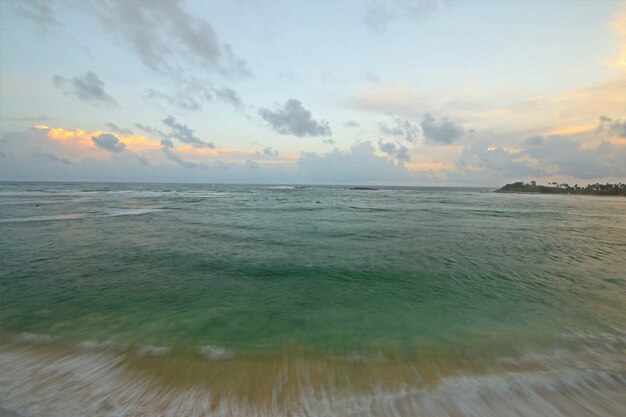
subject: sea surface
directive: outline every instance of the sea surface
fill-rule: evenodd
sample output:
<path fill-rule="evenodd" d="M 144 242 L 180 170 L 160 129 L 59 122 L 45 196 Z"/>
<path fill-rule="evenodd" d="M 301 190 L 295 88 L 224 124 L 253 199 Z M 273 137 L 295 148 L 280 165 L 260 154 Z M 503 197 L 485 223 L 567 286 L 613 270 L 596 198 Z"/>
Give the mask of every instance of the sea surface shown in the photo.
<path fill-rule="evenodd" d="M 43 183 L 0 183 L 0 407 L 27 417 L 122 416 L 623 416 L 626 409 L 626 198 L 492 193 L 488 189 L 303 186 Z"/>

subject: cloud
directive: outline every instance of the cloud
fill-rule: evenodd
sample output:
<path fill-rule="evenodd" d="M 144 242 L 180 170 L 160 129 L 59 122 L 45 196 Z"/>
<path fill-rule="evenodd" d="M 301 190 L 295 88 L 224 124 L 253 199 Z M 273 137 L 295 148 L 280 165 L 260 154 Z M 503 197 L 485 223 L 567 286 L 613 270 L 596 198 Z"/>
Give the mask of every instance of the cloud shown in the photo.
<path fill-rule="evenodd" d="M 528 138 L 521 143 L 525 146 L 538 146 L 543 144 L 544 142 L 544 137 L 542 136 L 537 135 Z"/>
<path fill-rule="evenodd" d="M 267 156 L 278 156 L 279 152 L 271 147 L 267 147 L 263 150 L 263 154 Z"/>
<path fill-rule="evenodd" d="M 360 124 L 354 121 L 351 120 L 344 123 L 344 126 L 348 128 L 356 128 L 360 127 Z"/>
<path fill-rule="evenodd" d="M 219 100 L 232 105 L 238 109 L 243 108 L 243 102 L 241 98 L 235 90 L 227 87 L 217 88 L 213 88 L 209 82 L 201 82 L 197 80 L 190 79 L 183 82 L 183 86 L 173 93 L 167 94 L 150 88 L 144 97 L 149 100 L 156 99 L 182 110 L 189 111 L 198 111 L 202 109 L 204 103 L 208 103 L 213 101 L 214 96 Z"/>
<path fill-rule="evenodd" d="M 70 130 L 56 127 L 38 126 L 19 132 L 7 132 L 0 137 L 0 178 L 29 181 L 46 180 L 69 181 L 79 179 L 87 181 L 133 181 L 148 182 L 152 181 L 171 182 L 254 182 L 296 180 L 296 155 L 276 156 L 259 165 L 259 170 L 251 170 L 244 162 L 257 154 L 252 149 L 223 149 L 195 148 L 189 145 L 181 145 L 175 148 L 171 142 L 139 135 L 112 135 L 125 145 L 124 151 L 116 152 L 104 151 L 92 138 L 107 134 L 100 131 Z M 115 141 L 111 140 L 107 145 L 116 146 Z M 206 173 L 211 168 L 210 178 Z"/>
<path fill-rule="evenodd" d="M 173 142 L 169 139 L 162 139 L 160 142 L 161 146 L 164 146 L 169 148 L 173 148 L 174 146 Z"/>
<path fill-rule="evenodd" d="M 167 158 L 175 162 L 179 165 L 184 168 L 196 168 L 202 165 L 187 161 L 172 150 L 171 142 L 163 144 L 162 149 L 163 153 L 165 154 Z"/>
<path fill-rule="evenodd" d="M 187 169 L 191 169 L 200 167 L 205 168 L 207 167 L 204 163 L 197 163 L 185 160 L 184 158 L 179 155 L 173 150 L 174 146 L 173 142 L 168 139 L 164 139 L 160 141 L 162 151 L 168 159 L 174 162 L 180 166 Z"/>
<path fill-rule="evenodd" d="M 93 136 L 92 139 L 93 143 L 99 147 L 113 153 L 118 153 L 126 151 L 126 145 L 122 142 L 113 134 L 104 133 L 97 136 Z"/>
<path fill-rule="evenodd" d="M 112 131 L 123 135 L 131 135 L 132 133 L 131 129 L 125 128 L 121 128 L 115 124 L 111 122 L 108 122 L 104 125 Z"/>
<path fill-rule="evenodd" d="M 101 152 L 103 148 L 111 153 L 124 154 L 147 152 L 158 149 L 158 141 L 139 135 L 115 135 L 107 132 L 97 131 L 85 131 L 81 129 L 69 130 L 61 128 L 38 125 L 28 130 L 24 137 L 26 141 L 31 140 L 36 133 L 43 136 L 34 136 L 39 141 L 36 145 L 45 151 L 68 158 L 74 162 L 82 158 L 107 159 L 106 155 Z M 43 148 L 44 143 L 51 146 L 47 148 Z"/>
<path fill-rule="evenodd" d="M 186 143 L 175 147 L 172 139 L 140 136 L 38 126 L 22 132 L 10 132 L 3 135 L 0 141 L 0 177 L 13 180 L 69 180 L 79 178 L 86 180 L 148 181 L 276 182 L 354 184 L 415 184 L 418 180 L 471 185 L 483 184 L 496 185 L 513 180 L 525 180 L 557 177 L 593 182 L 606 180 L 612 182 L 626 177 L 626 147 L 622 141 L 613 142 L 603 141 L 600 132 L 598 144 L 561 136 L 534 136 L 522 141 L 517 141 L 517 146 L 504 146 L 503 136 L 495 143 L 479 138 L 468 142 L 464 149 L 459 145 L 453 146 L 460 154 L 455 166 L 444 159 L 423 155 L 409 162 L 408 149 L 400 143 L 403 139 L 356 143 L 349 149 L 334 149 L 328 152 L 307 152 L 299 155 L 279 154 L 271 146 L 262 150 L 197 148 Z M 433 149 L 444 153 L 450 151 L 450 147 Z"/>
<path fill-rule="evenodd" d="M 55 75 L 52 80 L 54 85 L 62 91 L 65 95 L 73 96 L 79 100 L 96 104 L 116 105 L 115 101 L 104 89 L 104 83 L 93 71 L 88 71 L 83 74 L 75 76 L 70 79 Z"/>
<path fill-rule="evenodd" d="M 312 118 L 311 112 L 305 109 L 299 100 L 293 99 L 288 99 L 282 107 L 273 111 L 266 108 L 261 108 L 258 113 L 264 120 L 268 122 L 273 130 L 280 134 L 288 134 L 300 137 L 309 136 L 330 136 L 332 132 L 326 121 L 322 120 L 318 122 Z"/>
<path fill-rule="evenodd" d="M 146 149 L 144 154 L 132 154 L 129 149 L 132 142 L 128 142 L 124 152 L 115 153 L 113 158 L 105 155 L 91 139 L 95 132 L 86 132 L 81 130 L 67 131 L 57 128 L 31 129 L 21 132 L 10 132 L 3 135 L 0 141 L 0 153 L 14 155 L 0 163 L 0 178 L 8 178 L 15 180 L 35 181 L 40 180 L 72 181 L 78 179 L 89 181 L 181 181 L 206 181 L 206 171 L 197 169 L 186 169 L 183 165 L 203 168 L 204 164 L 187 164 L 186 160 L 179 158 L 179 163 L 172 163 L 168 161 L 176 159 L 176 155 L 170 151 L 171 160 L 164 152 L 159 151 L 160 147 L 156 143 L 154 148 Z M 157 159 L 155 164 L 149 163 L 151 159 Z M 129 141 L 133 138 L 123 138 Z"/>
<path fill-rule="evenodd" d="M 328 139 L 323 139 L 322 142 L 329 145 L 333 145 L 337 142 L 331 138 L 326 138 Z"/>
<path fill-rule="evenodd" d="M 247 168 L 254 170 L 256 170 L 260 169 L 260 167 L 258 163 L 254 161 L 250 160 L 246 160 L 245 164 Z"/>
<path fill-rule="evenodd" d="M 234 53 L 231 45 L 221 41 L 209 22 L 186 9 L 184 2 L 178 0 L 153 2 L 105 0 L 92 0 L 78 5 L 97 18 L 105 32 L 117 38 L 134 52 L 143 64 L 155 71 L 165 73 L 178 79 L 181 77 L 180 63 L 198 65 L 205 70 L 217 72 L 225 76 L 234 77 L 248 76 L 251 72 L 247 62 Z"/>
<path fill-rule="evenodd" d="M 615 145 L 604 140 L 596 148 L 583 147 L 583 143 L 579 141 L 560 136 L 552 136 L 550 137 L 537 137 L 525 142 L 526 148 L 522 153 L 537 160 L 544 166 L 552 166 L 550 174 L 564 174 L 575 178 L 586 179 L 617 177 L 626 177 L 626 146 Z"/>
<path fill-rule="evenodd" d="M 378 142 L 379 150 L 385 153 L 391 157 L 403 162 L 410 160 L 410 155 L 408 154 L 408 150 L 406 146 L 402 145 L 398 145 L 392 142 L 383 142 L 381 138 Z"/>
<path fill-rule="evenodd" d="M 532 165 L 526 160 L 524 160 L 524 153 L 518 152 L 513 152 L 500 147 L 489 146 L 484 143 L 474 143 L 464 149 L 462 156 L 457 163 L 459 170 L 467 173 L 473 171 L 487 171 L 492 177 L 501 178 L 536 176 L 546 175 L 546 171 L 542 168 Z"/>
<path fill-rule="evenodd" d="M 140 123 L 135 123 L 135 127 L 142 131 L 160 139 L 170 141 L 170 136 L 158 129 L 147 126 Z"/>
<path fill-rule="evenodd" d="M 217 97 L 219 99 L 234 106 L 236 108 L 241 108 L 243 105 L 242 101 L 237 92 L 230 88 L 224 87 L 223 88 L 214 90 Z"/>
<path fill-rule="evenodd" d="M 429 114 L 425 114 L 420 125 L 420 126 L 427 141 L 436 144 L 450 144 L 461 138 L 465 133 L 464 129 L 446 117 L 440 118 L 438 121 Z"/>
<path fill-rule="evenodd" d="M 90 165 L 84 161 L 108 161 L 112 166 L 118 164 L 133 164 L 137 161 L 143 165 L 149 165 L 149 159 L 144 155 L 151 155 L 158 147 L 158 142 L 138 135 L 122 135 L 118 136 L 100 131 L 85 131 L 81 129 L 70 130 L 38 125 L 23 132 L 10 132 L 4 135 L 0 143 L 0 147 L 4 147 L 10 153 L 18 156 L 16 163 L 24 163 L 24 168 L 12 166 L 19 171 L 29 170 L 36 172 L 47 167 L 53 170 L 62 166 L 72 166 L 77 167 L 73 174 L 75 178 L 82 178 L 89 173 L 78 167 Z M 124 165 L 115 168 L 125 170 Z M 42 179 L 51 179 L 43 174 Z M 54 164 L 45 164 L 50 161 Z"/>
<path fill-rule="evenodd" d="M 606 116 L 601 116 L 599 119 L 598 131 L 607 131 L 620 137 L 626 138 L 626 120 L 618 119 L 613 119 Z"/>
<path fill-rule="evenodd" d="M 33 155 L 39 158 L 50 161 L 57 162 L 67 165 L 73 165 L 73 162 L 67 159 L 63 158 L 60 157 L 52 153 L 43 151 L 37 148 L 33 151 Z"/>
<path fill-rule="evenodd" d="M 145 157 L 145 156 L 137 154 L 132 154 L 135 156 L 136 160 L 140 162 L 141 164 L 146 165 L 150 165 L 149 159 Z"/>
<path fill-rule="evenodd" d="M 379 129 L 384 135 L 398 136 L 402 137 L 409 142 L 414 143 L 422 136 L 422 129 L 418 126 L 414 125 L 407 120 L 395 115 L 390 115 L 393 121 L 393 125 L 388 125 L 385 123 L 379 123 Z"/>
<path fill-rule="evenodd" d="M 491 146 L 483 141 L 478 141 L 465 148 L 461 157 L 457 162 L 457 172 L 481 182 L 496 179 L 500 182 L 513 178 L 518 179 L 557 176 L 583 180 L 595 180 L 603 178 L 622 178 L 626 176 L 626 146 L 622 146 L 603 141 L 595 147 L 584 146 L 583 142 L 562 136 L 532 136 L 521 142 L 521 147 L 507 149 L 501 146 Z"/>
<path fill-rule="evenodd" d="M 178 123 L 173 116 L 169 116 L 162 120 L 164 124 L 170 127 L 171 131 L 168 135 L 179 140 L 185 143 L 190 144 L 195 147 L 202 147 L 215 148 L 215 144 L 205 142 L 200 139 L 193 134 L 193 130 L 191 129 L 185 124 Z"/>
<path fill-rule="evenodd" d="M 197 95 L 198 91 L 192 93 L 188 93 L 184 91 L 179 91 L 173 94 L 167 94 L 151 89 L 150 88 L 145 96 L 147 100 L 155 99 L 163 101 L 170 105 L 186 111 L 197 111 L 202 109 L 201 98 L 194 97 L 194 94 Z M 213 100 L 209 92 L 207 96 L 203 98 L 208 101 Z"/>
<path fill-rule="evenodd" d="M 19 16 L 35 23 L 37 30 L 41 32 L 44 35 L 48 36 L 57 34 L 62 25 L 57 19 L 55 12 L 49 0 L 29 0 L 19 2 L 15 8 L 15 13 Z"/>
<path fill-rule="evenodd" d="M 407 20 L 411 22 L 419 22 L 432 17 L 437 11 L 440 2 L 436 0 L 422 0 L 418 1 L 400 0 L 395 1 L 373 2 L 366 6 L 363 16 L 363 21 L 372 32 L 379 33 L 384 33 L 392 22 L 400 20 Z"/>
<path fill-rule="evenodd" d="M 189 9 L 188 3 L 182 0 L 154 1 L 85 0 L 79 2 L 26 0 L 14 9 L 18 14 L 36 23 L 38 28 L 44 28 L 50 33 L 63 26 L 56 17 L 64 15 L 70 10 L 85 13 L 99 23 L 104 33 L 132 52 L 148 68 L 174 81 L 179 89 L 173 94 L 150 90 L 146 98 L 162 100 L 180 109 L 191 111 L 200 111 L 204 102 L 210 102 L 214 96 L 238 108 L 242 106 L 241 97 L 230 87 L 214 88 L 207 78 L 213 72 L 227 78 L 238 78 L 251 76 L 251 70 L 247 62 L 236 54 L 230 44 L 222 40 L 208 21 Z M 69 80 L 56 76 L 55 85 L 65 84 L 65 91 L 70 95 Z M 193 74 L 203 74 L 201 79 Z"/>
<path fill-rule="evenodd" d="M 465 133 L 464 129 L 446 117 L 442 118 L 438 121 L 429 114 L 424 115 L 420 124 L 414 124 L 408 120 L 393 114 L 389 114 L 392 120 L 390 124 L 383 122 L 379 123 L 379 128 L 380 132 L 386 135 L 400 137 L 411 143 L 417 143 L 420 139 L 424 139 L 427 143 L 434 144 L 443 144 L 448 145 L 461 138 Z M 393 145 L 393 143 L 388 144 Z"/>
<path fill-rule="evenodd" d="M 353 184 L 358 183 L 382 183 L 410 181 L 411 175 L 402 164 L 396 164 L 389 158 L 377 156 L 373 145 L 369 141 L 353 145 L 349 151 L 341 151 L 337 149 L 325 154 L 318 154 L 313 152 L 303 153 L 298 163 L 301 173 L 306 180 L 319 183 Z"/>

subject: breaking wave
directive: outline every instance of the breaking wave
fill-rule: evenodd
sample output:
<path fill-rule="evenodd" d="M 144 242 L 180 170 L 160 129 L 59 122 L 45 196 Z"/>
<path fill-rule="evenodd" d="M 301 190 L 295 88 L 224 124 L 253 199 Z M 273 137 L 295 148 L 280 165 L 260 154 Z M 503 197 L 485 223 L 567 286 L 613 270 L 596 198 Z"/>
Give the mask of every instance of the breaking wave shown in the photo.
<path fill-rule="evenodd" d="M 8 410 L 28 416 L 62 417 L 80 415 L 109 417 L 130 416 L 186 416 L 193 417 L 224 416 L 359 416 L 487 417 L 514 416 L 524 417 L 607 416 L 621 416 L 626 406 L 626 359 L 621 342 L 599 353 L 600 347 L 537 353 L 530 352 L 517 358 L 503 358 L 493 361 L 493 370 L 484 372 L 462 371 L 430 381 L 419 381 L 394 387 L 372 379 L 369 388 L 339 387 L 316 373 L 313 365 L 297 361 L 277 362 L 282 367 L 272 381 L 255 371 L 254 361 L 244 362 L 251 374 L 245 387 L 229 378 L 229 372 L 237 369 L 238 363 L 229 352 L 216 346 L 203 346 L 200 351 L 210 366 L 200 368 L 205 374 L 182 383 L 146 371 L 147 367 L 129 357 L 138 354 L 139 361 L 167 361 L 170 348 L 155 346 L 142 346 L 135 352 L 92 349 L 82 349 L 60 352 L 43 352 L 34 345 L 23 344 L 0 350 L 0 405 Z M 25 337 L 26 341 L 47 342 L 39 337 Z M 220 383 L 202 383 L 203 378 Z M 367 362 L 361 362 L 359 366 L 367 366 Z"/>

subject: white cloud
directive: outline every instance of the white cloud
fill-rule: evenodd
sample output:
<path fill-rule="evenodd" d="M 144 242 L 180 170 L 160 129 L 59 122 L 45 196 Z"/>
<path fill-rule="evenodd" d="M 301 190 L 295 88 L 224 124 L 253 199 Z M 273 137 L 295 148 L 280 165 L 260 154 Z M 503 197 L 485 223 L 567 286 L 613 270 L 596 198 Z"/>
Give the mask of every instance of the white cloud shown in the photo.
<path fill-rule="evenodd" d="M 401 164 L 394 163 L 392 159 L 375 155 L 375 149 L 371 142 L 363 142 L 352 146 L 349 151 L 342 151 L 337 149 L 325 154 L 319 154 L 312 152 L 302 154 L 299 165 L 302 177 L 313 182 L 346 184 L 357 183 L 376 183 L 411 182 L 411 173 Z"/>

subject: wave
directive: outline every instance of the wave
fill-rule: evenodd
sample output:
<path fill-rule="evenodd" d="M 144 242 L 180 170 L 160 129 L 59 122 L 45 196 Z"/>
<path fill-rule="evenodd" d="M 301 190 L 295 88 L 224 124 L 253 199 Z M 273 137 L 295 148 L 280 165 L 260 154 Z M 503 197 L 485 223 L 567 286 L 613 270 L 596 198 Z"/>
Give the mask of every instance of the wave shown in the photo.
<path fill-rule="evenodd" d="M 27 332 L 23 332 L 15 335 L 11 338 L 13 342 L 18 343 L 36 344 L 45 343 L 49 343 L 55 341 L 57 338 L 51 335 Z"/>
<path fill-rule="evenodd" d="M 90 350 L 106 350 L 112 348 L 115 344 L 109 340 L 102 341 L 96 340 L 88 340 L 78 344 L 79 349 Z"/>
<path fill-rule="evenodd" d="M 137 348 L 137 354 L 140 356 L 163 356 L 168 354 L 171 352 L 171 348 L 164 346 L 144 345 Z"/>
<path fill-rule="evenodd" d="M 200 354 L 201 354 L 212 359 L 224 359 L 233 357 L 235 354 L 227 350 L 218 346 L 212 345 L 202 346 L 199 350 Z"/>
<path fill-rule="evenodd" d="M 163 377 L 151 377 L 144 366 L 128 360 L 128 354 L 110 351 L 79 351 L 46 353 L 27 345 L 0 349 L 0 406 L 31 417 L 81 415 L 109 417 L 118 416 L 183 416 L 193 417 L 222 416 L 347 416 L 496 417 L 507 416 L 530 417 L 561 417 L 622 416 L 626 405 L 626 368 L 623 352 L 605 353 L 603 363 L 590 359 L 586 353 L 568 352 L 566 361 L 561 354 L 548 354 L 542 358 L 530 353 L 516 364 L 526 363 L 527 369 L 508 371 L 501 367 L 497 371 L 478 373 L 469 369 L 460 374 L 441 377 L 434 382 L 390 387 L 372 380 L 368 388 L 342 389 L 331 382 L 324 382 L 325 375 L 315 366 L 308 368 L 301 363 L 291 362 L 269 379 L 248 360 L 238 362 L 210 361 L 211 367 L 203 367 L 207 383 L 194 383 L 191 377 L 181 383 Z M 249 373 L 248 384 L 242 387 L 228 377 L 236 366 L 246 366 Z M 146 356 L 161 355 L 167 347 L 143 346 Z M 225 350 L 214 346 L 205 346 L 202 351 L 214 354 Z M 542 369 L 534 369 L 527 361 L 542 363 Z M 159 358 L 160 365 L 168 358 Z"/>
<path fill-rule="evenodd" d="M 112 217 L 127 216 L 140 215 L 157 212 L 163 210 L 159 208 L 146 208 L 144 209 L 122 209 L 112 210 L 107 213 L 104 217 Z"/>
<path fill-rule="evenodd" d="M 109 198 L 113 197 L 126 198 L 144 198 L 193 196 L 194 197 L 210 197 L 232 195 L 234 192 L 224 191 L 186 190 L 174 190 L 170 189 L 162 190 L 99 190 L 88 189 L 84 190 L 56 190 L 0 191 L 0 199 L 15 197 L 41 197 L 55 199 L 66 197 L 71 197 L 83 199 L 88 198 Z"/>
<path fill-rule="evenodd" d="M 46 221 L 67 220 L 76 220 L 86 218 L 88 215 L 85 213 L 68 213 L 66 214 L 55 215 L 43 216 L 35 216 L 14 218 L 0 219 L 0 223 L 11 223 L 34 222 Z"/>
<path fill-rule="evenodd" d="M 104 213 L 91 212 L 89 213 L 69 213 L 56 215 L 38 216 L 19 217 L 15 218 L 0 219 L 0 223 L 17 223 L 32 222 L 55 221 L 82 220 L 82 219 L 98 217 L 111 217 L 130 216 L 143 215 L 164 210 L 160 208 L 143 208 L 141 209 L 121 209 L 111 210 Z"/>

